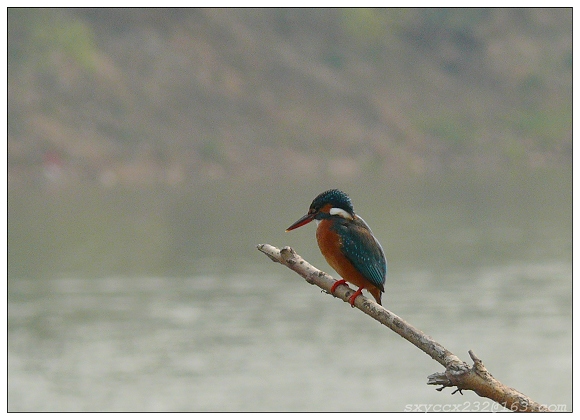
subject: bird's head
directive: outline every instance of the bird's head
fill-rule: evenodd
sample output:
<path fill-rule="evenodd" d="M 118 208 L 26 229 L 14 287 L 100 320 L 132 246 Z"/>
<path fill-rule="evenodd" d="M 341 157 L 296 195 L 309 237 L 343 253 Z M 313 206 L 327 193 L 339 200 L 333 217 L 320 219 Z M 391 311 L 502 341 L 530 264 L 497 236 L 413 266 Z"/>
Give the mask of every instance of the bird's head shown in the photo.
<path fill-rule="evenodd" d="M 314 220 L 320 220 L 334 216 L 343 218 L 351 221 L 355 215 L 352 203 L 347 194 L 337 189 L 331 189 L 319 194 L 311 203 L 308 213 L 285 230 L 290 231 L 306 224 Z"/>

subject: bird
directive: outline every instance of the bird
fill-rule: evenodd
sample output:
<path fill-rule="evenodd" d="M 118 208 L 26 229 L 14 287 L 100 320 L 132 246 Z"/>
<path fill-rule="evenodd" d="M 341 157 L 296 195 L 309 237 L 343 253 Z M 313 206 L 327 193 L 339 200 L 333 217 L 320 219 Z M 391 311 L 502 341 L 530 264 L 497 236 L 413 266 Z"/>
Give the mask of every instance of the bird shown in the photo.
<path fill-rule="evenodd" d="M 342 278 L 334 283 L 330 290 L 333 295 L 337 286 L 349 282 L 357 286 L 358 290 L 349 298 L 348 303 L 353 307 L 356 298 L 361 295 L 363 289 L 367 289 L 379 305 L 382 305 L 381 298 L 384 288 L 387 272 L 387 263 L 383 249 L 367 224 L 361 217 L 355 214 L 350 196 L 338 189 L 331 189 L 321 193 L 312 201 L 307 214 L 302 217 L 286 229 L 286 233 L 307 224 L 314 220 L 317 224 L 316 235 L 318 245 L 322 254 L 328 263 Z"/>

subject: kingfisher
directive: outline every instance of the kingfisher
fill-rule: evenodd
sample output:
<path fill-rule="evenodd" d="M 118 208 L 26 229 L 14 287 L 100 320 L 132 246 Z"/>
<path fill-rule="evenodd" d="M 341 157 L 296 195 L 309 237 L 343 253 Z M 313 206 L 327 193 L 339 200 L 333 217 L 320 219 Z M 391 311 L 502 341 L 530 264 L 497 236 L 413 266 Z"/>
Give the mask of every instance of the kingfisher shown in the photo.
<path fill-rule="evenodd" d="M 364 220 L 354 212 L 351 200 L 347 194 L 337 189 L 330 189 L 320 194 L 312 201 L 308 213 L 286 229 L 287 232 L 307 224 L 314 220 L 317 224 L 316 236 L 319 248 L 328 263 L 342 278 L 334 283 L 330 290 L 333 295 L 337 286 L 349 282 L 357 286 L 358 290 L 347 301 L 354 307 L 354 301 L 361 294 L 363 289 L 367 289 L 379 305 L 381 305 L 381 296 L 384 291 L 384 285 L 386 280 L 387 264 L 383 249 Z"/>

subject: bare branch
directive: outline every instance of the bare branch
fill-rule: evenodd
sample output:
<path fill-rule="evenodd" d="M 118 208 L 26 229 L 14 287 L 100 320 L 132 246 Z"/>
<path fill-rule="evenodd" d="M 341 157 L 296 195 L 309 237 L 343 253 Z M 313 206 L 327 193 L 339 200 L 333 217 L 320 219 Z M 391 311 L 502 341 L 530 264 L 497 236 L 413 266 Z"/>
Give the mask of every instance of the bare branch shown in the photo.
<path fill-rule="evenodd" d="M 468 365 L 432 338 L 414 327 L 395 314 L 360 294 L 354 302 L 355 307 L 389 328 L 430 356 L 445 368 L 445 372 L 429 375 L 427 385 L 441 385 L 436 390 L 440 391 L 447 387 L 458 387 L 453 393 L 464 390 L 471 390 L 480 396 L 488 398 L 513 411 L 535 412 L 540 411 L 549 411 L 546 406 L 537 403 L 518 391 L 504 385 L 493 377 L 487 370 L 480 359 L 469 349 L 469 354 L 473 362 L 473 366 Z M 317 286 L 328 293 L 336 280 L 327 274 L 317 269 L 301 257 L 291 247 L 285 247 L 281 250 L 271 245 L 261 244 L 256 247 L 271 259 L 286 266 L 300 275 L 308 282 Z M 346 302 L 356 292 L 346 285 L 339 285 L 334 292 L 335 296 Z"/>

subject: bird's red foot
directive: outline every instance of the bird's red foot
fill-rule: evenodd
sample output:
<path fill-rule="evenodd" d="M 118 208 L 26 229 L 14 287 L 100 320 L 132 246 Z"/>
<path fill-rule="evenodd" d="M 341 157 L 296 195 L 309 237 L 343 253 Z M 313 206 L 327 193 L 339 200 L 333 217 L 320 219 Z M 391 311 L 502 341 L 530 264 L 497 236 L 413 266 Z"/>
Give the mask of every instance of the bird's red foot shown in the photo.
<path fill-rule="evenodd" d="M 362 291 L 363 287 L 360 287 L 348 300 L 349 304 L 350 302 L 351 307 L 354 307 L 354 302 L 357 297 L 362 294 Z"/>
<path fill-rule="evenodd" d="M 330 290 L 331 294 L 334 295 L 335 290 L 337 287 L 338 286 L 342 284 L 347 284 L 347 282 L 343 279 L 335 282 L 332 286 Z"/>

